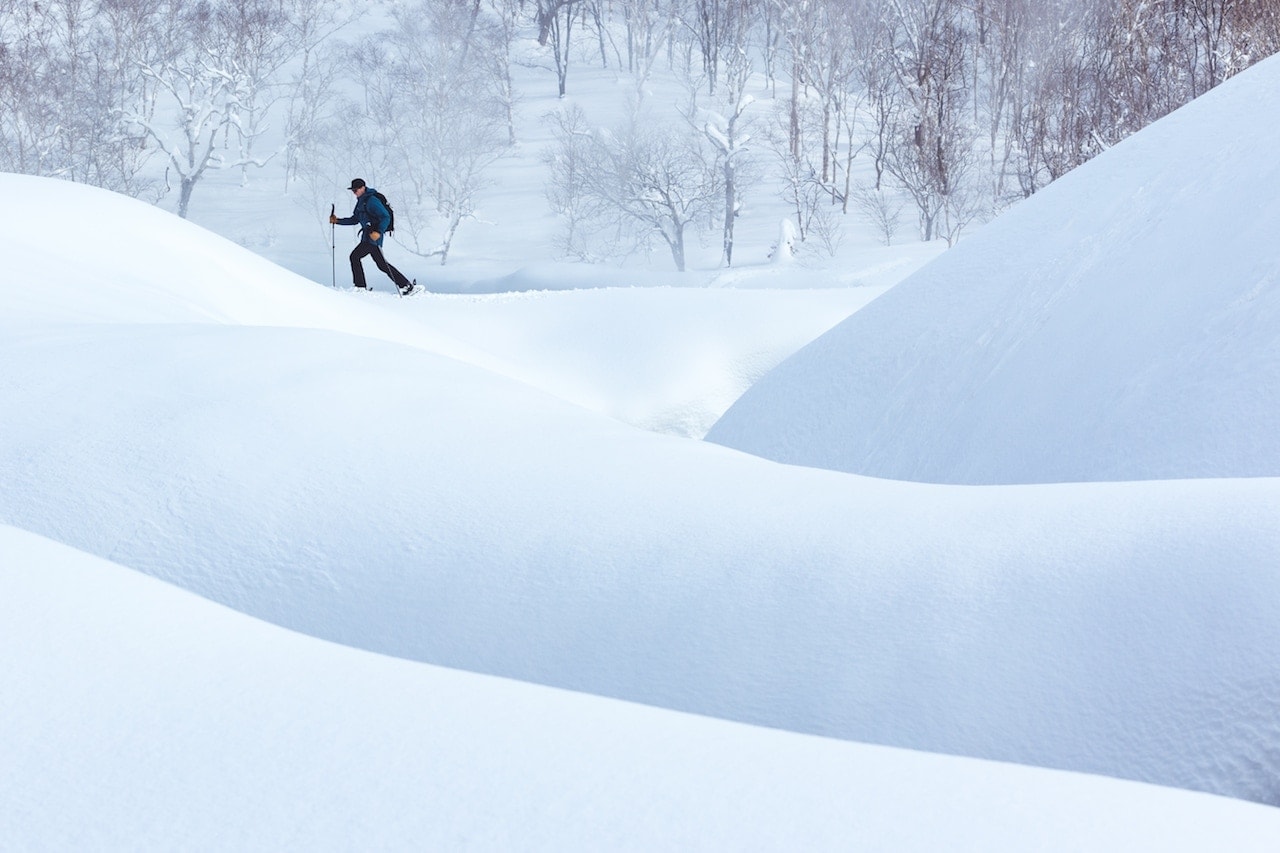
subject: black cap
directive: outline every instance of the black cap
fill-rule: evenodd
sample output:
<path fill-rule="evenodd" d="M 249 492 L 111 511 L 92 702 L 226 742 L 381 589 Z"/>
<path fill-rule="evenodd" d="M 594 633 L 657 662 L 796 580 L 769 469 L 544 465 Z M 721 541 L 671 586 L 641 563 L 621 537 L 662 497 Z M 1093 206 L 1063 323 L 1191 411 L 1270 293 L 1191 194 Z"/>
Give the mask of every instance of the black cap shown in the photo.
<path fill-rule="evenodd" d="M 353 191 L 356 189 L 365 187 L 366 185 L 365 181 L 360 178 L 356 178 L 351 181 L 349 189 Z"/>

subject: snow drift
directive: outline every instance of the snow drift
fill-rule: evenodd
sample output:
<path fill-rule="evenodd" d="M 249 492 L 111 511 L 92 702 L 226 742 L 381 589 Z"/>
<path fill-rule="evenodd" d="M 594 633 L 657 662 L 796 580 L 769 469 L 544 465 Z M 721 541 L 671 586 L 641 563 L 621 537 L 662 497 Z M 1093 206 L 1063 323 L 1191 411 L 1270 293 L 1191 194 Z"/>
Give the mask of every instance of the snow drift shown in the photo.
<path fill-rule="evenodd" d="M 851 744 L 750 727 L 380 657 L 287 632 L 31 534 L 0 526 L 0 671 L 7 688 L 0 703 L 0 837 L 13 849 L 131 849 L 226 848 L 336 850 L 365 849 L 848 849 L 850 845 L 900 850 L 1127 849 L 1268 851 L 1280 830 L 1280 811 L 1239 801 L 1093 777 Z"/>
<path fill-rule="evenodd" d="M 898 479 L 973 484 L 1280 475 L 1280 434 L 1273 425 L 1280 400 L 1280 253 L 1274 249 L 1280 222 L 1280 162 L 1275 155 L 1274 117 L 1280 108 L 1280 58 L 1271 58 L 1142 131 L 1018 205 L 781 365 L 740 399 L 711 430 L 708 439 L 775 460 Z"/>
<path fill-rule="evenodd" d="M 1280 482 L 1271 478 L 975 489 L 907 484 L 779 465 L 713 445 L 637 431 L 468 361 L 468 352 L 400 313 L 401 300 L 363 304 L 238 257 L 242 250 L 176 220 L 155 219 L 148 232 L 174 248 L 175 277 L 135 280 L 125 242 L 101 241 L 94 276 L 56 280 L 68 319 L 9 279 L 0 283 L 0 295 L 11 308 L 0 322 L 0 520 L 164 579 L 279 625 L 368 650 L 797 731 L 1082 770 L 1280 803 L 1280 755 L 1259 745 L 1276 742 L 1280 630 Z M 138 205 L 82 188 L 29 192 L 28 214 L 56 200 L 126 234 Z M 32 231 L 22 249 L 53 254 L 65 236 Z M 291 328 L 274 327 L 258 305 L 279 305 Z M 232 286 L 207 257 L 243 266 Z M 219 304 L 216 322 L 175 308 Z M 3 249 L 18 253 L 13 229 L 0 227 Z M 95 292 L 113 293 L 95 316 Z"/>

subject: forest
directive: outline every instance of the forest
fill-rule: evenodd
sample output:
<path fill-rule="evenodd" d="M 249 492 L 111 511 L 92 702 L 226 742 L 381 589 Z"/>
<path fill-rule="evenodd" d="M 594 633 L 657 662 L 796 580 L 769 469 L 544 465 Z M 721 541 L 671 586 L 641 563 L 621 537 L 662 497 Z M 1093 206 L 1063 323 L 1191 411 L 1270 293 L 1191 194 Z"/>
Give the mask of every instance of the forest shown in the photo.
<path fill-rule="evenodd" d="M 516 114 L 529 67 L 565 101 L 546 118 L 554 141 L 543 156 L 547 203 L 564 224 L 557 251 L 566 258 L 600 261 L 643 241 L 659 241 L 682 270 L 689 229 L 716 235 L 724 265 L 733 264 L 734 230 L 744 187 L 765 184 L 785 201 L 802 241 L 831 247 L 850 214 L 872 225 L 886 244 L 906 229 L 919 239 L 955 241 L 963 232 L 1275 51 L 1280 44 L 1280 4 L 1272 0 L 403 0 L 380 5 L 390 26 L 368 26 L 370 4 L 338 0 L 0 0 L 0 169 L 92 184 L 187 212 L 208 169 L 238 169 L 244 181 L 269 161 L 282 167 L 283 191 L 331 182 L 356 150 L 405 191 L 397 207 L 398 234 L 412 252 L 446 262 L 454 234 L 476 213 L 476 194 L 492 165 L 521 140 Z M 576 68 L 608 67 L 630 83 L 625 119 L 603 127 L 572 101 Z M 659 77 L 676 83 L 677 98 L 647 104 L 645 82 Z"/>

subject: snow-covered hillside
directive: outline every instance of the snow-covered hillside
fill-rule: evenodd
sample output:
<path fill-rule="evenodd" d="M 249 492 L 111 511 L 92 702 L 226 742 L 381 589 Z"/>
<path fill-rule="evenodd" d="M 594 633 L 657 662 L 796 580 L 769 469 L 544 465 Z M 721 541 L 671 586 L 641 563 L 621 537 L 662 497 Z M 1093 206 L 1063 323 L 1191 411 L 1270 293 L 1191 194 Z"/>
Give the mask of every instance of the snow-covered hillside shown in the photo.
<path fill-rule="evenodd" d="M 569 850 L 744 849 L 1042 850 L 1126 849 L 1267 851 L 1280 830 L 1280 811 L 1239 801 L 1088 776 L 851 744 L 761 729 L 380 657 L 279 630 L 132 572 L 0 525 L 0 671 L 7 687 L 0 702 L 0 835 L 6 849 L 38 850 L 219 848 L 296 850 L 411 849 Z"/>
<path fill-rule="evenodd" d="M 145 219 L 183 274 L 166 278 L 133 275 L 124 239 L 96 245 L 93 276 L 67 273 L 48 289 L 6 280 L 0 380 L 0 520 L 166 580 L 276 624 L 367 650 L 802 732 L 1102 773 L 1277 802 L 1278 758 L 1256 746 L 1275 730 L 1280 557 L 1280 483 L 1266 479 L 968 489 L 882 481 L 767 462 L 717 446 L 636 429 L 516 380 L 492 354 L 438 333 L 438 298 L 338 293 L 300 280 L 187 223 Z M 2 188 L 31 200 L 24 212 L 58 204 L 108 233 L 147 208 L 96 190 L 5 176 Z M 3 221 L 6 245 L 55 256 L 62 236 Z M 742 293 L 779 316 L 811 304 L 793 289 Z M 602 328 L 636 295 L 627 289 L 594 294 Z M 492 296 L 494 312 L 544 311 L 539 300 Z M 596 363 L 619 362 L 620 335 L 600 335 Z M 568 292 L 542 296 L 582 310 L 588 305 Z"/>
<path fill-rule="evenodd" d="M 1073 172 L 1015 208 L 808 347 L 751 389 L 713 429 L 710 439 L 781 461 L 900 479 L 975 484 L 1280 475 L 1280 433 L 1273 427 L 1280 400 L 1280 259 L 1274 236 L 1280 219 L 1280 163 L 1274 155 L 1274 116 L 1280 108 L 1280 57 L 1261 63 Z"/>

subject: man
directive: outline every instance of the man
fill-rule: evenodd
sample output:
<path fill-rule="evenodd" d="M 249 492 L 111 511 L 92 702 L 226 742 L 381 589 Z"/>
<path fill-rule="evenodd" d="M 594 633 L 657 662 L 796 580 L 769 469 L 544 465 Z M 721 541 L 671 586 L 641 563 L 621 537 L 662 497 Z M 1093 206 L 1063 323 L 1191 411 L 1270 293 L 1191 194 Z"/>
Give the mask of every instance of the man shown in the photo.
<path fill-rule="evenodd" d="M 381 250 L 384 234 L 391 221 L 391 214 L 377 196 L 376 191 L 367 187 L 364 180 L 355 178 L 349 188 L 357 198 L 352 216 L 340 218 L 331 213 L 330 224 L 361 225 L 361 240 L 350 256 L 350 260 L 354 285 L 358 289 L 368 290 L 361 259 L 370 255 L 378 268 L 392 279 L 402 296 L 414 292 L 415 287 L 404 275 L 386 261 Z"/>

